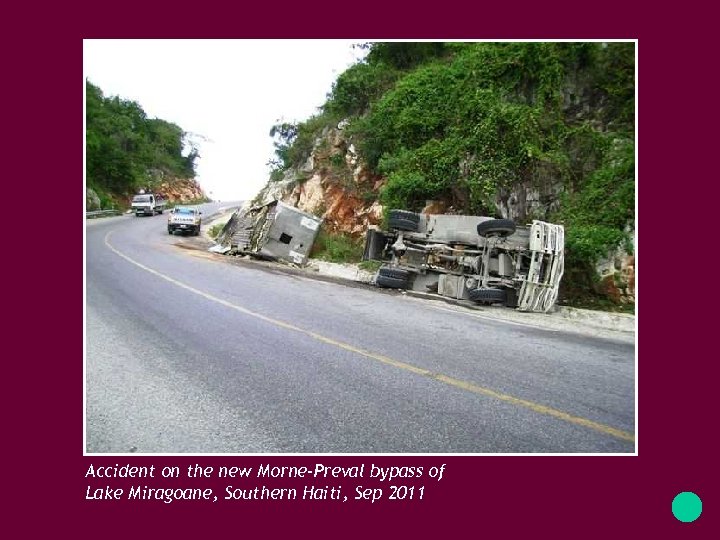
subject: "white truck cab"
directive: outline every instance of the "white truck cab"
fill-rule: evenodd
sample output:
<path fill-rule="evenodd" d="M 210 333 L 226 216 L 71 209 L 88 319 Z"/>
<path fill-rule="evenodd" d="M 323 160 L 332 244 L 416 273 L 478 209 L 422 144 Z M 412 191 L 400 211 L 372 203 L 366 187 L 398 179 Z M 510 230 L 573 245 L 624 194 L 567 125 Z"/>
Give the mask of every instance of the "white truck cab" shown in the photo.
<path fill-rule="evenodd" d="M 162 214 L 165 208 L 165 201 L 161 195 L 157 194 L 141 192 L 134 196 L 131 204 L 132 210 L 136 216 Z"/>

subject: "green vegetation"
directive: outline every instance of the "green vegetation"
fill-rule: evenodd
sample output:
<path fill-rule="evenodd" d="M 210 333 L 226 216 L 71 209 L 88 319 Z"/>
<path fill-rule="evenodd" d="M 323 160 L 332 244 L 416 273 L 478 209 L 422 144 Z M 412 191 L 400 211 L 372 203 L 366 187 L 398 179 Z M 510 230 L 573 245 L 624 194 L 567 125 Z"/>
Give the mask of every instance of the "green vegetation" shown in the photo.
<path fill-rule="evenodd" d="M 363 270 L 370 272 L 376 272 L 384 264 L 380 261 L 366 260 L 368 261 L 363 261 L 358 264 L 358 267 Z"/>
<path fill-rule="evenodd" d="M 208 235 L 215 240 L 227 223 L 223 222 L 221 223 L 217 223 L 212 225 L 208 230 Z"/>
<path fill-rule="evenodd" d="M 310 156 L 316 141 L 326 127 L 337 123 L 338 117 L 326 112 L 314 116 L 302 123 L 283 123 L 273 126 L 269 135 L 274 138 L 276 158 L 270 162 L 272 168 L 271 180 L 278 180 L 282 178 L 283 172 L 292 167 L 300 167 Z"/>
<path fill-rule="evenodd" d="M 616 313 L 635 314 L 635 303 L 617 303 L 613 301 L 606 296 L 587 294 L 573 298 L 572 307 L 584 309 L 613 312 Z"/>
<path fill-rule="evenodd" d="M 333 234 L 321 229 L 314 243 L 310 256 L 314 258 L 331 262 L 358 262 L 362 259 L 363 251 L 363 243 L 346 235 L 340 234 Z"/>
<path fill-rule="evenodd" d="M 368 57 L 340 75 L 320 112 L 305 122 L 277 125 L 271 132 L 276 144 L 275 177 L 306 162 L 323 131 L 344 119 L 346 134 L 373 172 L 388 179 L 379 197 L 385 208 L 421 209 L 427 199 L 443 200 L 461 213 L 495 216 L 498 194 L 523 186 L 527 190 L 552 183 L 562 190 L 539 211 L 521 213 L 519 220 L 546 219 L 566 224 L 567 271 L 573 282 L 583 284 L 572 295 L 588 294 L 593 290 L 595 261 L 610 250 L 629 243 L 626 231 L 634 226 L 635 188 L 634 103 L 634 43 L 376 43 L 367 45 Z"/>
<path fill-rule="evenodd" d="M 176 125 L 160 119 L 149 119 L 139 104 L 116 97 L 105 97 L 99 88 L 86 80 L 86 171 L 87 185 L 97 193 L 104 207 L 112 204 L 111 199 L 121 199 L 141 188 L 151 188 L 166 176 L 192 179 L 195 175 L 195 161 L 198 156 L 197 149 L 191 146 L 190 151 L 184 154 L 183 150 L 188 143 L 186 133 Z"/>

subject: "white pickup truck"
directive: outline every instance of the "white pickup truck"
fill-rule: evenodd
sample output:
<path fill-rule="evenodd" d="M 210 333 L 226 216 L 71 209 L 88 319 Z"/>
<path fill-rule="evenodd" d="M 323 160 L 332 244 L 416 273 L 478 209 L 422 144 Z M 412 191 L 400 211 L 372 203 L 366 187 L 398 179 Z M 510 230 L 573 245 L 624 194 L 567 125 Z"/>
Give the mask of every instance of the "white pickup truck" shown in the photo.
<path fill-rule="evenodd" d="M 162 214 L 166 205 L 165 199 L 160 194 L 146 193 L 139 193 L 133 197 L 131 205 L 132 209 L 136 216 Z"/>
<path fill-rule="evenodd" d="M 168 222 L 167 226 L 168 234 L 172 234 L 176 231 L 190 232 L 195 236 L 199 235 L 201 227 L 201 217 L 202 212 L 196 207 L 178 206 L 171 210 L 168 218 Z"/>

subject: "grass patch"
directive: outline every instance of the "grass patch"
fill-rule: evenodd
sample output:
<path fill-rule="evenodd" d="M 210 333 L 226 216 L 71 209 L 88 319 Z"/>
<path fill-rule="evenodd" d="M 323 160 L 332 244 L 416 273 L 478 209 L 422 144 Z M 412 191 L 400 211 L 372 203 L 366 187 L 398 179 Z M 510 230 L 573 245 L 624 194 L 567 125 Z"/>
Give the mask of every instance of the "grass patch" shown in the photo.
<path fill-rule="evenodd" d="M 223 229 L 225 227 L 226 223 L 217 223 L 213 225 L 207 230 L 208 234 L 211 238 L 216 239 L 217 237 Z"/>
<path fill-rule="evenodd" d="M 616 313 L 635 314 L 635 303 L 630 303 L 624 304 L 616 303 L 606 297 L 586 295 L 586 296 L 560 302 L 558 302 L 559 305 L 582 309 L 610 312 Z"/>
<path fill-rule="evenodd" d="M 310 255 L 313 258 L 331 262 L 344 263 L 356 263 L 361 261 L 363 253 L 363 243 L 347 235 L 339 234 L 330 234 L 321 230 L 316 239 Z"/>
<path fill-rule="evenodd" d="M 379 261 L 370 260 L 366 260 L 368 261 L 363 261 L 358 264 L 359 268 L 366 271 L 375 273 L 383 264 L 383 263 Z"/>

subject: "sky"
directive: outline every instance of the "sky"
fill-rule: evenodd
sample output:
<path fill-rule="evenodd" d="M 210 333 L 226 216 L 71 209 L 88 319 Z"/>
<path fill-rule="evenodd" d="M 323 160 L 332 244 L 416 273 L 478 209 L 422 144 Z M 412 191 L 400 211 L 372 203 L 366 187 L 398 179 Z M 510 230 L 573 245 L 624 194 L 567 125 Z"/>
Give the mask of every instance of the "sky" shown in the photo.
<path fill-rule="evenodd" d="M 279 121 L 302 121 L 313 115 L 324 102 L 337 76 L 360 59 L 362 52 L 351 47 L 358 41 L 342 40 L 83 40 L 83 75 L 102 90 L 105 96 L 115 96 L 138 102 L 150 118 L 159 118 L 174 123 L 192 134 L 199 147 L 200 157 L 196 162 L 197 179 L 207 195 L 216 200 L 251 200 L 269 178 L 268 162 L 273 156 L 274 147 L 268 131 Z"/>

